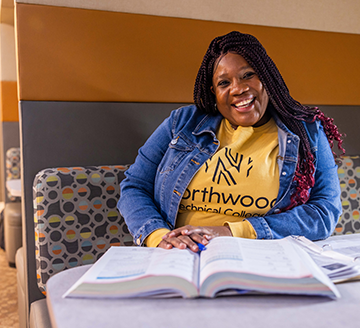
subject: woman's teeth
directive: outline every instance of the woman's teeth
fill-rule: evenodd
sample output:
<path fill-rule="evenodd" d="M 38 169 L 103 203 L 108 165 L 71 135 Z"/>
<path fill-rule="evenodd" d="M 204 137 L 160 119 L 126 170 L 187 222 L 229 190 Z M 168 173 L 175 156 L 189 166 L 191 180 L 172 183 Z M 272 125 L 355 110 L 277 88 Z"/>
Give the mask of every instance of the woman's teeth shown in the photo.
<path fill-rule="evenodd" d="M 254 99 L 255 98 L 250 98 L 252 99 L 245 100 L 240 102 L 236 104 L 233 105 L 237 108 L 241 107 L 245 107 L 249 105 Z"/>

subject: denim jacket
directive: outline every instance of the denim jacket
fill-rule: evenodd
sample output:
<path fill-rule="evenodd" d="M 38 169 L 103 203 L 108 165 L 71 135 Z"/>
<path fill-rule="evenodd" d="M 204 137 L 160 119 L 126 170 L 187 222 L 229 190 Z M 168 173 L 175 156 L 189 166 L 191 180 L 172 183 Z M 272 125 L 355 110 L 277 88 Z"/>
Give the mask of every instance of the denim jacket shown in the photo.
<path fill-rule="evenodd" d="M 193 104 L 173 111 L 169 117 L 162 123 L 139 150 L 135 163 L 125 172 L 126 177 L 121 184 L 121 196 L 117 206 L 123 216 L 136 244 L 141 245 L 146 237 L 154 231 L 160 228 L 174 229 L 180 202 L 189 183 L 199 169 L 219 148 L 219 142 L 216 137 L 216 132 L 223 117 L 220 113 L 213 115 L 201 113 Z M 298 156 L 299 137 L 293 133 L 279 120 L 276 113 L 271 113 L 278 127 L 279 151 L 278 161 L 280 180 L 279 191 L 275 205 L 263 217 L 252 217 L 247 219 L 251 224 L 256 232 L 258 239 L 269 239 L 280 238 L 290 235 L 302 235 L 312 240 L 327 238 L 333 231 L 341 213 L 340 190 L 337 168 L 328 141 L 321 125 L 318 120 L 313 123 L 303 123 L 308 134 L 311 146 L 311 150 L 315 159 L 315 185 L 310 191 L 310 197 L 306 204 L 300 205 L 288 211 L 281 211 L 290 204 L 290 197 L 296 186 L 293 178 L 296 169 Z"/>

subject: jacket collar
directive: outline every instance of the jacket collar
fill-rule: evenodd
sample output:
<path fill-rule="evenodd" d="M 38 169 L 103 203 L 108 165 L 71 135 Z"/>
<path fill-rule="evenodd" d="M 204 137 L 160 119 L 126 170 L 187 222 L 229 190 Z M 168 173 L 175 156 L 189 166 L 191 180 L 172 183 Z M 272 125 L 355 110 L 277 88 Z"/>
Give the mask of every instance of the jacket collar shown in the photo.
<path fill-rule="evenodd" d="M 280 129 L 287 134 L 294 136 L 296 136 L 281 120 L 278 115 L 276 111 L 270 106 L 269 108 L 271 115 L 273 118 L 275 122 L 279 129 Z"/>
<path fill-rule="evenodd" d="M 193 132 L 194 135 L 199 135 L 205 132 L 209 132 L 215 135 L 218 127 L 220 124 L 223 117 L 220 112 L 217 111 L 216 114 L 206 114 L 196 127 Z"/>

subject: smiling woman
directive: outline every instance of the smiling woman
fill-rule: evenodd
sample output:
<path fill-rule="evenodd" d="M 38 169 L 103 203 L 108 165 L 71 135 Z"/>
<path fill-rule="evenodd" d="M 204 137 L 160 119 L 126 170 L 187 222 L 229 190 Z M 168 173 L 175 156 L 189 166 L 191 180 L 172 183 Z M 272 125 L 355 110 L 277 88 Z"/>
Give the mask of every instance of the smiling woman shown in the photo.
<path fill-rule="evenodd" d="M 129 168 L 121 185 L 121 196 L 118 206 L 137 244 L 165 248 L 189 248 L 195 252 L 199 250 L 198 243 L 206 245 L 210 239 L 220 236 L 230 236 L 263 239 L 281 238 L 290 235 L 302 235 L 314 240 L 328 237 L 332 233 L 341 212 L 340 191 L 337 169 L 330 146 L 335 140 L 343 151 L 341 136 L 336 127 L 319 109 L 305 106 L 293 99 L 279 71 L 258 40 L 253 36 L 235 31 L 216 38 L 211 42 L 198 72 L 194 88 L 194 105 L 175 110 L 158 128 L 141 149 L 135 163 Z"/>
<path fill-rule="evenodd" d="M 230 123 L 235 128 L 238 126 L 260 126 L 266 123 L 271 118 L 270 113 L 266 111 L 269 99 L 265 89 L 263 85 L 255 72 L 243 57 L 235 53 L 231 52 L 219 58 L 215 65 L 213 77 L 213 85 L 210 90 L 215 94 L 217 108 L 220 112 Z"/>

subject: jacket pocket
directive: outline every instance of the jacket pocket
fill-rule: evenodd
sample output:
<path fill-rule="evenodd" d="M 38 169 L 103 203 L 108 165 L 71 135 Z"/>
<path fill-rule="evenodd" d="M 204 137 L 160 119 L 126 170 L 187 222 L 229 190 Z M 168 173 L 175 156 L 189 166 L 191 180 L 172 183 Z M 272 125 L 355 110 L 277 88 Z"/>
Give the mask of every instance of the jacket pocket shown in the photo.
<path fill-rule="evenodd" d="M 174 170 L 183 160 L 188 153 L 194 150 L 195 146 L 179 136 L 173 139 L 172 139 L 168 146 L 168 148 L 163 157 L 158 167 L 159 174 L 170 171 Z"/>

